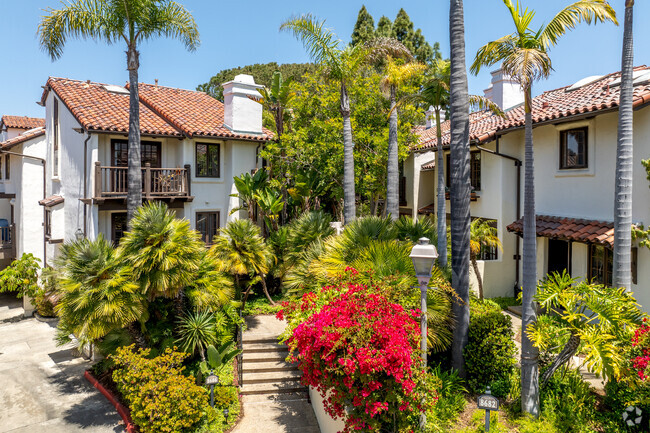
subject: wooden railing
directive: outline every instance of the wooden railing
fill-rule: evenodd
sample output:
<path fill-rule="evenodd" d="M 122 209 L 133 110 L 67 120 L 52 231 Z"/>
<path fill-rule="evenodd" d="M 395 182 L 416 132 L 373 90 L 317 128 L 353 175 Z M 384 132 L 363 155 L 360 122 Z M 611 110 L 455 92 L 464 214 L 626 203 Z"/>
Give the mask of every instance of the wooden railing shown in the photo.
<path fill-rule="evenodd" d="M 191 196 L 190 166 L 186 164 L 185 168 L 153 168 L 147 163 L 142 169 L 142 186 L 143 198 L 148 199 L 171 197 L 187 197 Z M 128 191 L 128 167 L 116 166 L 103 166 L 97 161 L 95 167 L 95 198 L 125 198 Z"/>

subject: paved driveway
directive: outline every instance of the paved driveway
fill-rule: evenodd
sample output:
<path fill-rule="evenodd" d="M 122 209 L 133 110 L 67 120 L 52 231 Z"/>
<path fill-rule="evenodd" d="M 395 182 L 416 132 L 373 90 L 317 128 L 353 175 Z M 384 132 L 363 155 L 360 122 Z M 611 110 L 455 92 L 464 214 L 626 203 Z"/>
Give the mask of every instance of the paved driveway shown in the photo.
<path fill-rule="evenodd" d="M 0 433 L 79 433 L 122 433 L 125 429 L 118 424 L 121 420 L 112 405 L 83 378 L 83 371 L 89 367 L 88 361 L 72 356 L 70 346 L 58 347 L 54 344 L 55 325 L 40 322 L 33 318 L 14 323 L 0 323 Z"/>

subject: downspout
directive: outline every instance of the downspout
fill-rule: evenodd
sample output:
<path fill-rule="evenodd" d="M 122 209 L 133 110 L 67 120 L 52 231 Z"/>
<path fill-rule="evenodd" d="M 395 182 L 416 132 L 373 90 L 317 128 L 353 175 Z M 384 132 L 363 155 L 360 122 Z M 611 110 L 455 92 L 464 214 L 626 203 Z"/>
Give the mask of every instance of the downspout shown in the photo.
<path fill-rule="evenodd" d="M 46 197 L 46 160 L 43 158 L 18 153 L 4 150 L 0 150 L 0 154 L 7 154 L 35 160 L 40 161 L 43 166 L 43 199 L 47 198 Z M 45 229 L 46 213 L 47 211 L 45 206 L 43 206 L 43 244 L 44 254 L 43 263 L 43 267 L 47 267 L 47 238 L 45 233 Z"/>
<path fill-rule="evenodd" d="M 87 199 L 87 144 L 91 137 L 90 132 L 86 131 L 88 137 L 84 141 L 84 191 L 83 193 L 84 199 Z M 87 238 L 87 204 L 84 200 L 83 207 L 83 228 L 84 238 Z"/>
<path fill-rule="evenodd" d="M 496 151 L 491 150 L 480 146 L 481 145 L 476 144 L 477 149 L 507 159 L 514 161 L 514 164 L 517 170 L 516 195 L 516 219 L 520 219 L 521 191 L 521 172 L 522 162 L 520 159 L 500 153 L 499 148 L 499 142 L 500 136 L 496 136 Z M 515 295 L 516 297 L 519 291 L 520 271 L 520 262 L 521 258 L 520 251 L 520 236 L 516 236 L 516 251 L 514 256 L 516 263 L 516 279 L 514 289 Z"/>

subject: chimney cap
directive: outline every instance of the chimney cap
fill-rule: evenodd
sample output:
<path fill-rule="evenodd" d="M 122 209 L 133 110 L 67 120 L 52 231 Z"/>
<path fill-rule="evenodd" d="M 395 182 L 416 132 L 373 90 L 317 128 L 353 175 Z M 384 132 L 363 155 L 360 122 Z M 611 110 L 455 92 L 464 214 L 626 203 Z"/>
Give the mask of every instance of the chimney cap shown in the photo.
<path fill-rule="evenodd" d="M 243 87 L 258 89 L 264 88 L 263 85 L 256 84 L 253 76 L 248 74 L 240 74 L 235 76 L 233 80 L 227 82 L 222 84 L 223 87 L 237 85 Z"/>

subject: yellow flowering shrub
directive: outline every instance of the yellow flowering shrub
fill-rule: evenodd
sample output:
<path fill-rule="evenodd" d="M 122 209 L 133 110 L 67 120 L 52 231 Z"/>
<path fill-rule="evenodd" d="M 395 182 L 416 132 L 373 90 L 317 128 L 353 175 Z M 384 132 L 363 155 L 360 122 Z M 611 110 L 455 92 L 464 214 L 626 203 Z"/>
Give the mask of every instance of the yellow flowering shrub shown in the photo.
<path fill-rule="evenodd" d="M 150 349 L 135 350 L 134 345 L 118 349 L 112 357 L 116 367 L 112 376 L 116 385 L 129 407 L 133 421 L 140 429 L 140 433 L 180 433 L 194 426 L 211 413 L 206 389 L 196 385 L 192 379 L 184 376 L 182 363 L 187 355 L 168 348 L 159 356 L 149 359 Z"/>

